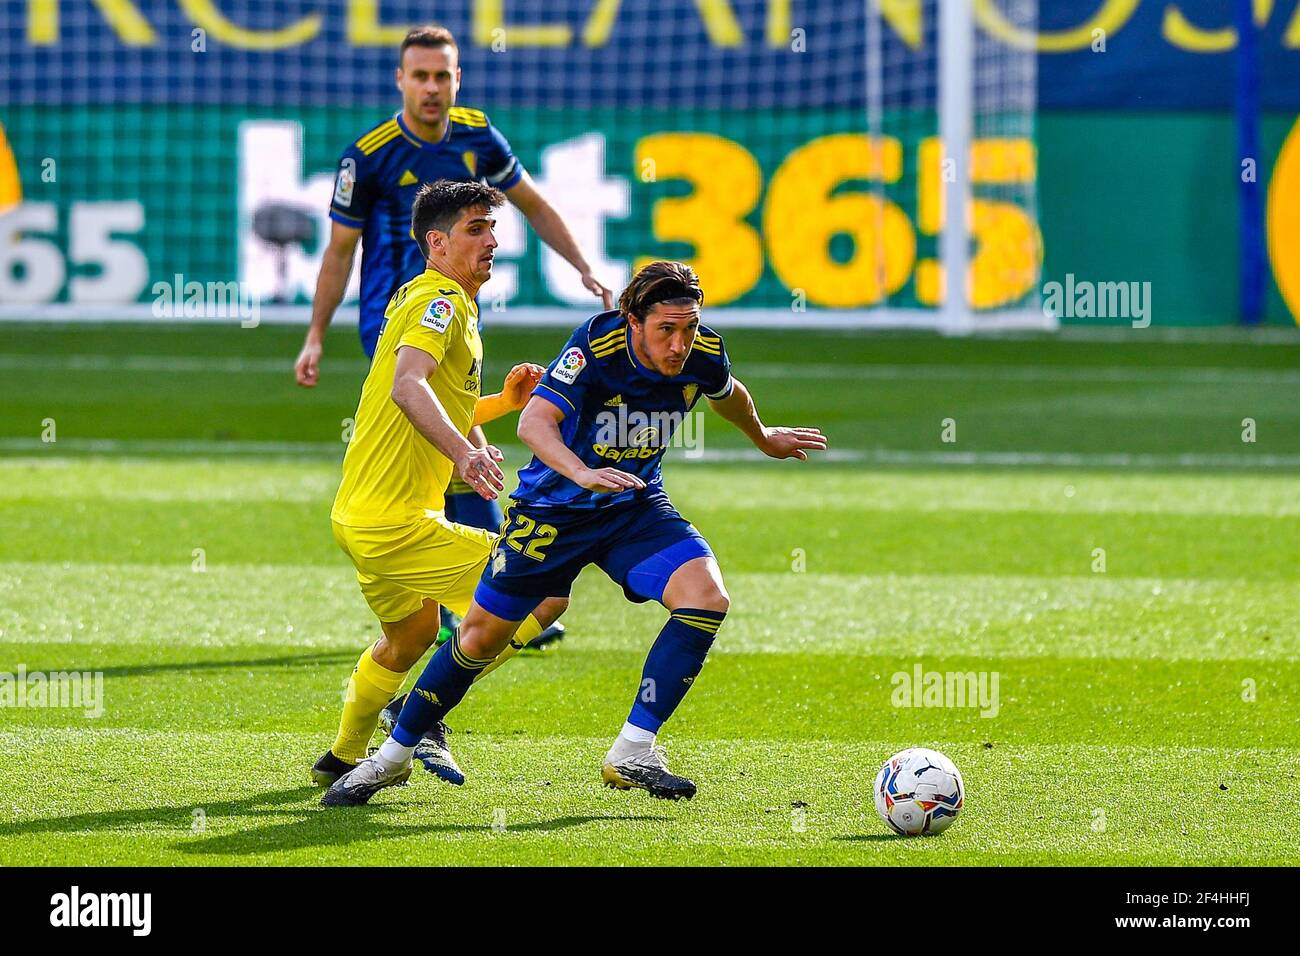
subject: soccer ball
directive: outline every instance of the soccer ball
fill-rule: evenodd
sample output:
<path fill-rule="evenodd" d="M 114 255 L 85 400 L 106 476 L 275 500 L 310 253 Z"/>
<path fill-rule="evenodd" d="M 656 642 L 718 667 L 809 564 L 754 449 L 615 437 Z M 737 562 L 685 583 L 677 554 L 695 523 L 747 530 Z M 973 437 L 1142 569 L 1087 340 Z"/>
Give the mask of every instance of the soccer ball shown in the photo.
<path fill-rule="evenodd" d="M 874 786 L 875 807 L 882 820 L 896 833 L 906 836 L 937 834 L 951 825 L 962 807 L 964 798 L 964 785 L 960 772 L 949 758 L 935 750 L 920 748 L 909 748 L 894 755 L 883 765 L 876 778 Z"/>

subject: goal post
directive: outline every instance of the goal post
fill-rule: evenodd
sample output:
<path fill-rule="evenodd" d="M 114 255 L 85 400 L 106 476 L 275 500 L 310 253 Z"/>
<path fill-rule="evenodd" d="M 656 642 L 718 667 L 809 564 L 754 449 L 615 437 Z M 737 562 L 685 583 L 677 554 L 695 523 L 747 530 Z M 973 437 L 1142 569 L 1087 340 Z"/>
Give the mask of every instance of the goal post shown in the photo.
<path fill-rule="evenodd" d="M 1011 44 L 977 15 L 975 0 L 917 0 L 907 3 L 867 0 L 868 134 L 887 143 L 899 141 L 916 162 L 896 180 L 876 184 L 878 196 L 905 209 L 916 226 L 917 252 L 911 285 L 889 296 L 877 313 L 884 324 L 906 326 L 924 325 L 953 336 L 988 331 L 1056 329 L 1059 320 L 1041 309 L 1042 239 L 1038 221 L 1036 124 L 1037 96 L 1037 55 L 1030 45 Z M 1038 0 L 1001 0 L 993 6 L 999 23 L 1023 37 L 1032 36 L 1038 24 Z M 882 260 L 891 257 L 889 230 L 879 228 Z"/>
<path fill-rule="evenodd" d="M 968 1 L 939 3 L 938 123 L 940 140 L 943 145 L 943 199 L 945 214 L 940 241 L 940 264 L 944 276 L 942 302 L 939 307 L 940 325 L 946 331 L 957 334 L 973 331 L 975 326 L 964 277 L 969 276 L 970 250 L 969 219 L 964 213 L 972 200 L 970 158 L 972 152 L 975 68 L 973 11 Z"/>

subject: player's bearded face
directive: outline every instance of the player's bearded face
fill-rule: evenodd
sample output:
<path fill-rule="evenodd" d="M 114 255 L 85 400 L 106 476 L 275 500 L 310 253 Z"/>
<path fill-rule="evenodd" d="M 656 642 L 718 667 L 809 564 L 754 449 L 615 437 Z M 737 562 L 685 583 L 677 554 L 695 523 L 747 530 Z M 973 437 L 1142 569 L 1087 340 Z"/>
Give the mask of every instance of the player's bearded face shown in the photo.
<path fill-rule="evenodd" d="M 455 102 L 459 84 L 460 73 L 455 49 L 450 47 L 425 48 L 412 46 L 405 51 L 401 66 L 397 72 L 397 84 L 402 94 L 405 111 L 423 123 L 435 125 L 441 122 Z"/>
<path fill-rule="evenodd" d="M 694 342 L 699 321 L 699 305 L 671 305 L 660 303 L 651 308 L 644 321 L 631 323 L 633 344 L 640 360 L 649 368 L 665 376 L 675 376 L 681 372 Z"/>
<path fill-rule="evenodd" d="M 462 214 L 461 220 L 453 227 L 448 237 L 449 258 L 458 271 L 472 276 L 479 282 L 486 282 L 490 277 L 494 259 L 494 251 L 498 244 L 494 234 L 495 219 L 490 218 L 488 211 L 480 208 L 468 210 Z"/>

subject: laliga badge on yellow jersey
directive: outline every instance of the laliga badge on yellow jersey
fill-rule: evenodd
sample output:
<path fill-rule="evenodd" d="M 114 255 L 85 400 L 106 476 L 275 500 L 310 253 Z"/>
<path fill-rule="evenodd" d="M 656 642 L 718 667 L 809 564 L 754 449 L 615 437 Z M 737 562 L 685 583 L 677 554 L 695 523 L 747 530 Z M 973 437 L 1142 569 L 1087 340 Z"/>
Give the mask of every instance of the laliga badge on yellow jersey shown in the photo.
<path fill-rule="evenodd" d="M 421 320 L 421 325 L 440 333 L 446 332 L 454 312 L 454 306 L 451 300 L 440 296 L 431 301 Z"/>

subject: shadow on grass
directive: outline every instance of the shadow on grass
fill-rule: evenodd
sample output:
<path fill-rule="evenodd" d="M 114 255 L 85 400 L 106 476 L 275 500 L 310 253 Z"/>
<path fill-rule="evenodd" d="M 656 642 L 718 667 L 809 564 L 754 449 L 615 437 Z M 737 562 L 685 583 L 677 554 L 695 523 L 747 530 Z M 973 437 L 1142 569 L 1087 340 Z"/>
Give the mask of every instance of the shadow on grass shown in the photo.
<path fill-rule="evenodd" d="M 302 818 L 288 823 L 267 825 L 237 832 L 174 842 L 170 848 L 184 854 L 198 856 L 253 855 L 315 848 L 334 851 L 351 844 L 391 839 L 408 840 L 415 836 L 441 834 L 469 835 L 477 834 L 492 838 L 518 832 L 549 832 L 601 822 L 643 821 L 668 822 L 667 817 L 619 815 L 615 814 L 574 816 L 509 825 L 500 833 L 494 833 L 490 823 L 474 824 L 392 824 L 384 818 L 403 809 L 399 803 L 345 808 L 307 810 Z M 327 862 L 354 863 L 353 859 L 341 857 Z"/>
<path fill-rule="evenodd" d="M 160 662 L 98 667 L 91 663 L 70 661 L 25 663 L 29 671 L 41 670 L 54 671 L 63 670 L 94 671 L 108 678 L 146 676 L 179 672 L 184 673 L 250 668 L 292 668 L 304 666 L 354 665 L 359 651 L 354 649 L 307 653 L 297 653 L 271 657 Z M 0 647 L 16 646 L 0 642 Z M 48 662 L 48 666 L 38 666 Z"/>
<path fill-rule="evenodd" d="M 870 834 L 865 834 L 843 835 L 831 838 L 838 842 L 873 842 L 896 841 L 903 839 L 898 836 L 890 833 L 874 833 Z"/>
<path fill-rule="evenodd" d="M 314 665 L 356 664 L 357 650 L 346 650 L 256 658 L 225 660 L 170 662 L 108 667 L 101 670 L 106 678 L 142 676 L 171 672 L 197 672 L 228 669 L 292 667 Z"/>
<path fill-rule="evenodd" d="M 228 816 L 258 816 L 296 814 L 298 810 L 277 808 L 302 801 L 320 792 L 318 788 L 307 785 L 237 800 L 186 803 L 147 808 L 126 809 L 51 817 L 0 821 L 0 836 L 27 836 L 43 833 L 64 833 L 137 830 L 142 827 L 164 828 L 178 832 L 190 831 L 194 823 L 194 811 L 201 809 L 206 818 Z"/>
<path fill-rule="evenodd" d="M 316 805 L 322 790 L 309 785 L 265 793 L 243 799 L 172 805 L 0 822 L 0 837 L 55 833 L 124 833 L 154 828 L 164 832 L 138 834 L 143 839 L 176 837 L 169 848 L 189 856 L 255 855 L 312 848 L 341 848 L 353 843 L 389 839 L 409 839 L 415 835 L 444 833 L 451 834 L 492 833 L 491 825 L 389 823 L 386 818 L 410 808 L 405 804 L 384 804 L 329 810 Z M 549 832 L 601 822 L 670 822 L 667 816 L 603 814 L 565 817 L 508 825 L 505 832 Z M 228 826 L 243 826 L 242 822 L 231 818 L 259 818 L 277 821 L 235 832 L 219 833 Z M 187 837 L 195 822 L 194 810 L 202 810 L 203 829 Z"/>

